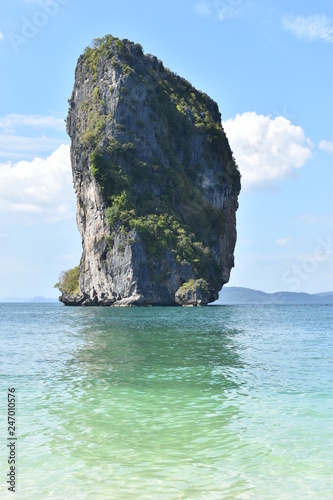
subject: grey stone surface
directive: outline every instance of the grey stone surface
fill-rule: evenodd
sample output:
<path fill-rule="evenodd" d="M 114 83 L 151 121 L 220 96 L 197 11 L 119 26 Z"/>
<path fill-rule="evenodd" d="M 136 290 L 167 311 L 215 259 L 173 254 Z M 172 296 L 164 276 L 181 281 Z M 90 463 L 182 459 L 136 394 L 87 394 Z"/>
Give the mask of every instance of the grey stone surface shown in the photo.
<path fill-rule="evenodd" d="M 219 158 L 213 155 L 211 162 L 207 160 L 207 150 L 211 138 L 194 128 L 193 110 L 187 108 L 183 109 L 194 132 L 188 140 L 191 154 L 189 161 L 192 168 L 200 167 L 197 183 L 204 199 L 225 213 L 225 226 L 209 249 L 219 267 L 219 275 L 208 293 L 193 291 L 181 297 L 177 292 L 184 282 L 201 278 L 194 270 L 190 263 L 177 260 L 172 250 L 166 251 L 159 260 L 149 264 L 144 242 L 136 229 L 126 233 L 119 230 L 114 231 L 110 245 L 111 229 L 106 220 L 107 202 L 100 187 L 91 172 L 91 154 L 96 145 L 104 151 L 112 137 L 121 144 L 134 143 L 137 160 L 150 165 L 157 161 L 167 168 L 170 160 L 166 151 L 161 146 L 159 138 L 167 133 L 164 119 L 157 115 L 152 103 L 158 82 L 170 78 L 170 73 L 154 56 L 144 56 L 139 46 L 127 41 L 117 44 L 115 39 L 108 50 L 96 58 L 96 68 L 87 62 L 87 55 L 80 56 L 75 73 L 75 82 L 67 122 L 67 130 L 71 140 L 71 157 L 74 187 L 77 198 L 77 223 L 82 239 L 83 251 L 80 266 L 80 294 L 76 297 L 62 296 L 61 300 L 68 305 L 187 305 L 206 304 L 216 299 L 223 284 L 228 282 L 231 269 L 234 265 L 234 249 L 236 241 L 236 215 L 240 186 L 239 175 L 226 136 L 222 134 L 223 155 Z M 217 124 L 221 124 L 221 116 L 216 103 L 206 96 L 207 110 Z M 89 139 L 89 132 L 95 119 L 101 119 L 103 124 L 97 138 Z M 183 151 L 175 147 L 173 153 L 179 163 L 183 161 Z M 158 185 L 150 184 L 155 196 L 160 196 Z M 164 279 L 158 281 L 154 277 L 159 270 L 163 271 Z M 138 190 L 148 187 L 137 185 Z M 178 76 L 173 75 L 178 81 L 183 82 Z"/>

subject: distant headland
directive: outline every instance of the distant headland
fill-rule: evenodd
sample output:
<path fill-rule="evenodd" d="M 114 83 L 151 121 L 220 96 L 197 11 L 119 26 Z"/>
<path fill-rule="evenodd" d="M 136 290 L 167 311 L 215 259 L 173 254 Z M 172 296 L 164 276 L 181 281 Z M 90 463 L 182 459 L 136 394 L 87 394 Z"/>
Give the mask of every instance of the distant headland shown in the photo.
<path fill-rule="evenodd" d="M 315 304 L 333 304 L 333 292 L 324 292 L 315 294 L 291 292 L 285 292 L 267 293 L 257 290 L 241 287 L 224 287 L 220 293 L 219 298 L 214 304 L 236 305 L 247 304 L 282 304 L 300 305 Z"/>

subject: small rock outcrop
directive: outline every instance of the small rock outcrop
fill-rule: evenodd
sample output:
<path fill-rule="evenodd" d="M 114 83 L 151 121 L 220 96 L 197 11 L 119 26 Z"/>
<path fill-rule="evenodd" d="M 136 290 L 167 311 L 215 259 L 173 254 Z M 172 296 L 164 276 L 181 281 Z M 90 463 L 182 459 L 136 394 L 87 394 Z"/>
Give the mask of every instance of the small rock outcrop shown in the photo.
<path fill-rule="evenodd" d="M 64 293 L 59 299 L 67 305 L 204 305 L 215 300 L 224 283 L 228 282 L 234 259 L 233 253 L 236 241 L 236 213 L 240 188 L 240 176 L 221 123 L 221 116 L 216 103 L 205 94 L 195 89 L 189 82 L 168 70 L 156 57 L 144 54 L 139 44 L 107 36 L 95 41 L 78 60 L 66 128 L 71 139 L 71 157 L 74 185 L 77 198 L 77 223 L 82 239 L 83 251 L 80 266 L 79 291 L 75 296 Z"/>

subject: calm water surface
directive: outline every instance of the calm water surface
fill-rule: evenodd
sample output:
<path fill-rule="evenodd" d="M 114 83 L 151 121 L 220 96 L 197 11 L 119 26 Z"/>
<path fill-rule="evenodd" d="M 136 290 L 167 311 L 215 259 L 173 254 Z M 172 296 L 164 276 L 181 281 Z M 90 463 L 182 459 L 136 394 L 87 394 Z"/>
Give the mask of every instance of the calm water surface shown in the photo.
<path fill-rule="evenodd" d="M 327 306 L 233 306 L 198 308 L 68 308 L 55 304 L 0 304 L 1 338 L 0 390 L 1 406 L 0 498 L 34 499 L 139 499 L 333 499 L 333 391 L 332 346 L 333 307 Z M 16 495 L 7 491 L 7 438 L 6 393 L 9 386 L 15 386 L 18 396 L 18 482 Z"/>

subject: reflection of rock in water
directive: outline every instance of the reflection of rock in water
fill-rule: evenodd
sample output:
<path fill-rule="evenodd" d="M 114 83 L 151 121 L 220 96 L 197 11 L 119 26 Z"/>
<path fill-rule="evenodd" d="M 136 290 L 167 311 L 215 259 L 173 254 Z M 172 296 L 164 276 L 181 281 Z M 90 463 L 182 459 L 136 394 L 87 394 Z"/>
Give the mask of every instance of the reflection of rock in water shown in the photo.
<path fill-rule="evenodd" d="M 97 486 L 101 486 L 97 478 L 111 477 L 113 491 L 123 491 L 131 498 L 130 487 L 136 484 L 140 492 L 149 490 L 153 481 L 162 481 L 164 494 L 169 492 L 170 480 L 177 482 L 178 475 L 188 474 L 189 483 L 194 487 L 198 480 L 206 481 L 209 468 L 211 481 L 219 484 L 217 475 L 221 473 L 220 463 L 230 453 L 230 443 L 237 441 L 231 424 L 240 412 L 234 396 L 240 388 L 233 376 L 234 371 L 242 367 L 235 340 L 237 331 L 228 329 L 227 311 L 221 319 L 221 309 L 183 309 L 155 308 L 109 309 L 95 308 L 89 318 L 89 324 L 79 332 L 83 342 L 63 372 L 63 384 L 58 407 L 51 410 L 63 416 L 57 426 L 59 436 L 63 436 L 61 452 L 75 464 L 81 464 L 85 471 L 96 468 Z M 58 438 L 51 444 L 52 452 L 58 449 Z M 129 484 L 125 477 L 129 474 L 133 478 Z M 80 476 L 80 469 L 74 474 Z"/>

